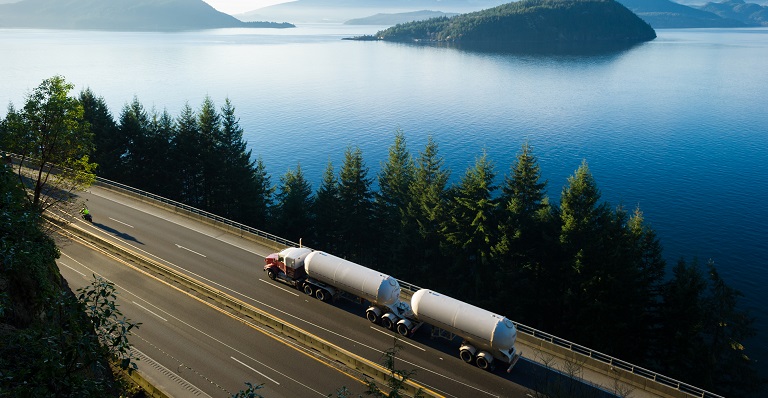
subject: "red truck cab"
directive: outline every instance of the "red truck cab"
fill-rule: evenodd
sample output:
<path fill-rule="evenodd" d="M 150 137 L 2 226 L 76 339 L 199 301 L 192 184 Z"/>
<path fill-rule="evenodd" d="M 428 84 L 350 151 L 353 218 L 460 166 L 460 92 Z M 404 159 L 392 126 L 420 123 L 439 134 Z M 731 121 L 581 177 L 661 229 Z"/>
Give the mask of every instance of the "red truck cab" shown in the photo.
<path fill-rule="evenodd" d="M 290 283 L 305 279 L 307 275 L 304 268 L 304 259 L 312 250 L 305 248 L 287 248 L 278 253 L 269 254 L 265 259 L 264 271 L 267 272 L 270 279 L 274 280 L 278 278 Z"/>

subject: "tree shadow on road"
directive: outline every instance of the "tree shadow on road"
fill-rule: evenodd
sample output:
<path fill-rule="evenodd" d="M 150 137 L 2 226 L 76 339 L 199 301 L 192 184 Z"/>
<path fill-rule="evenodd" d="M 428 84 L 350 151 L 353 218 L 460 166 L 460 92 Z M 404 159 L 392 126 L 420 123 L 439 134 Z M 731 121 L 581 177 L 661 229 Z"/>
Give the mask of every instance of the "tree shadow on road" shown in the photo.
<path fill-rule="evenodd" d="M 103 224 L 98 223 L 93 221 L 94 226 L 117 237 L 125 240 L 134 242 L 138 244 L 144 245 L 143 242 L 139 241 L 134 237 L 132 235 L 121 232 Z"/>

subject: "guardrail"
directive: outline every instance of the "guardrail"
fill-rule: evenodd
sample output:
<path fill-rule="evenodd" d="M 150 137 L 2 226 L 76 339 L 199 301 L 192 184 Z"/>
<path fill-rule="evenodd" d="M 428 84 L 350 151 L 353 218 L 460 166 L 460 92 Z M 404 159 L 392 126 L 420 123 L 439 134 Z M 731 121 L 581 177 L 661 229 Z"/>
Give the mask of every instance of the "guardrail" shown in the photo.
<path fill-rule="evenodd" d="M 632 374 L 695 397 L 708 398 L 724 398 L 724 397 L 644 368 L 569 341 L 520 323 L 512 321 L 519 331 L 533 337 L 547 342 L 576 354 L 582 355 L 609 366 L 623 370 Z M 97 182 L 109 187 L 113 187 L 146 197 L 164 204 L 173 206 L 188 212 L 205 217 L 228 226 L 253 234 L 285 246 L 299 247 L 299 244 L 216 215 L 163 197 L 103 178 L 97 176 Z M 402 289 L 414 293 L 422 288 L 404 281 L 398 280 Z"/>
<path fill-rule="evenodd" d="M 658 373 L 591 349 L 514 321 L 513 322 L 519 331 L 537 339 L 544 341 L 574 353 L 582 355 L 611 367 L 623 370 L 632 374 L 694 397 L 709 398 L 724 398 L 724 397 Z M 287 247 L 299 247 L 299 244 L 248 226 L 164 197 L 97 176 L 96 181 L 101 185 L 129 192 L 185 211 L 240 230 Z M 404 281 L 398 280 L 401 287 L 412 293 L 422 288 Z M 19 155 L 5 153 L 10 156 L 20 160 Z"/>

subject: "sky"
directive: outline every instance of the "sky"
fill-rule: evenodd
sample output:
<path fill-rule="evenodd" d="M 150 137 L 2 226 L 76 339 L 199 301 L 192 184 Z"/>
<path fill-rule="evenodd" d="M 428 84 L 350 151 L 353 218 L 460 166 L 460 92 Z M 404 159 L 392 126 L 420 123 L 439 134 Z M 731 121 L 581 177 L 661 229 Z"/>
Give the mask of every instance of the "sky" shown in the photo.
<path fill-rule="evenodd" d="M 243 13 L 276 4 L 284 3 L 293 0 L 202 0 L 209 4 L 217 10 L 231 15 Z"/>

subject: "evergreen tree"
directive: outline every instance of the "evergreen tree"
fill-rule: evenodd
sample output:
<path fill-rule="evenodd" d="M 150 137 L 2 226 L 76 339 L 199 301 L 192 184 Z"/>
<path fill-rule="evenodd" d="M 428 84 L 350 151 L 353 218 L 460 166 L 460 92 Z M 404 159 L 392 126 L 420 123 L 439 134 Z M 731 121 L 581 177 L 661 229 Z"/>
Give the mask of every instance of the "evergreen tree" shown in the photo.
<path fill-rule="evenodd" d="M 79 98 L 84 110 L 84 118 L 88 123 L 93 134 L 94 150 L 91 156 L 94 162 L 98 164 L 98 174 L 103 177 L 113 179 L 121 162 L 121 156 L 128 144 L 121 139 L 122 135 L 117 133 L 117 125 L 103 97 L 97 97 L 89 88 L 82 91 Z"/>
<path fill-rule="evenodd" d="M 387 162 L 382 165 L 381 170 L 378 176 L 379 190 L 375 196 L 375 206 L 378 229 L 381 231 L 378 243 L 378 257 L 389 259 L 378 263 L 381 271 L 394 274 L 404 273 L 411 265 L 412 260 L 408 257 L 406 249 L 411 239 L 416 236 L 406 226 L 406 211 L 411 199 L 409 188 L 413 182 L 415 170 L 412 157 L 407 153 L 405 136 L 399 129 L 395 134 L 395 141 L 390 148 Z"/>
<path fill-rule="evenodd" d="M 259 184 L 261 177 L 257 175 L 256 161 L 252 159 L 252 152 L 247 148 L 247 144 L 243 137 L 243 130 L 239 124 L 239 120 L 235 115 L 235 109 L 230 100 L 226 99 L 221 111 L 221 124 L 222 156 L 220 170 L 224 180 L 218 191 L 220 197 L 219 206 L 224 216 L 246 223 L 250 220 L 265 220 L 267 216 L 264 212 L 266 207 L 258 205 L 265 199 L 254 199 L 255 196 L 267 193 L 271 194 L 268 189 L 264 190 Z"/>
<path fill-rule="evenodd" d="M 412 245 L 410 249 L 412 262 L 412 272 L 414 283 L 423 285 L 432 280 L 432 273 L 437 271 L 441 265 L 442 259 L 440 251 L 440 227 L 445 217 L 446 197 L 447 185 L 450 174 L 448 170 L 444 169 L 444 159 L 440 157 L 437 143 L 430 136 L 427 143 L 416 161 L 414 179 L 409 189 L 411 200 L 408 205 L 409 227 L 418 232 L 420 239 L 411 241 Z"/>
<path fill-rule="evenodd" d="M 547 317 L 557 305 L 556 299 L 561 293 L 552 288 L 553 269 L 550 265 L 556 262 L 559 245 L 556 239 L 559 225 L 554 218 L 554 214 L 545 192 L 547 181 L 541 181 L 540 167 L 530 144 L 524 143 L 515 163 L 511 165 L 510 175 L 506 176 L 499 202 L 499 242 L 494 248 L 494 256 L 499 267 L 498 271 L 496 303 L 499 312 L 516 316 L 522 321 L 540 327 L 552 322 Z"/>
<path fill-rule="evenodd" d="M 161 113 L 153 112 L 151 119 L 148 136 L 146 141 L 147 145 L 147 163 L 148 167 L 145 172 L 145 190 L 169 198 L 177 198 L 180 188 L 176 172 L 176 166 L 172 161 L 172 145 L 174 141 L 176 132 L 175 122 L 172 116 L 165 110 Z"/>
<path fill-rule="evenodd" d="M 314 200 L 311 187 L 309 183 L 306 179 L 299 164 L 296 169 L 296 171 L 288 170 L 285 175 L 281 177 L 281 186 L 279 191 L 276 196 L 275 223 L 277 234 L 287 239 L 298 242 L 303 238 L 307 238 L 312 224 L 312 208 Z"/>
<path fill-rule="evenodd" d="M 329 162 L 323 174 L 322 180 L 316 194 L 313 209 L 315 231 L 314 235 L 316 239 L 312 246 L 331 253 L 338 253 L 338 248 L 341 238 L 339 234 L 342 214 L 339 205 L 340 201 L 339 184 L 332 163 Z"/>
<path fill-rule="evenodd" d="M 220 116 L 211 98 L 206 96 L 197 115 L 197 131 L 199 135 L 198 141 L 200 145 L 198 149 L 199 156 L 198 160 L 199 174 L 201 178 L 200 185 L 202 195 L 201 208 L 220 215 L 220 204 L 229 199 L 218 196 L 225 185 L 222 176 L 226 175 L 221 168 L 225 160 L 223 148 L 224 144 L 221 139 Z"/>
<path fill-rule="evenodd" d="M 466 289 L 464 295 L 475 300 L 488 298 L 483 292 L 492 282 L 494 270 L 490 252 L 497 241 L 497 227 L 496 210 L 498 206 L 493 193 L 498 187 L 493 183 L 496 176 L 493 164 L 484 152 L 476 161 L 474 167 L 468 168 L 458 185 L 452 189 L 448 209 L 448 215 L 440 230 L 444 237 L 448 253 L 453 253 L 453 272 L 446 273 L 461 278 L 453 280 L 453 285 Z M 465 283 L 454 284 L 461 281 Z"/>
<path fill-rule="evenodd" d="M 273 203 L 273 196 L 275 189 L 271 183 L 271 178 L 266 171 L 266 167 L 261 157 L 258 157 L 254 165 L 253 172 L 248 176 L 251 180 L 248 190 L 250 195 L 243 198 L 243 200 L 248 200 L 249 206 L 246 214 L 244 214 L 244 222 L 256 228 L 264 230 L 268 229 Z"/>
<path fill-rule="evenodd" d="M 345 158 L 339 173 L 339 205 L 340 211 L 343 216 L 340 220 L 341 234 L 342 239 L 339 243 L 340 253 L 354 261 L 369 265 L 373 260 L 371 246 L 373 234 L 373 193 L 371 189 L 372 182 L 368 177 L 368 169 L 365 165 L 362 156 L 362 151 L 358 148 L 353 149 L 349 146 L 345 152 Z"/>
<path fill-rule="evenodd" d="M 203 173 L 199 163 L 203 154 L 196 116 L 190 105 L 186 103 L 176 121 L 176 133 L 172 145 L 173 160 L 178 174 L 179 190 L 176 200 L 194 207 L 202 207 L 205 196 L 204 188 L 202 184 L 203 178 Z"/>
<path fill-rule="evenodd" d="M 147 184 L 146 175 L 154 165 L 149 163 L 150 149 L 148 144 L 151 126 L 151 121 L 149 115 L 135 96 L 131 103 L 124 106 L 118 121 L 118 133 L 125 146 L 113 178 L 122 183 L 142 189 L 150 189 L 152 184 Z"/>

